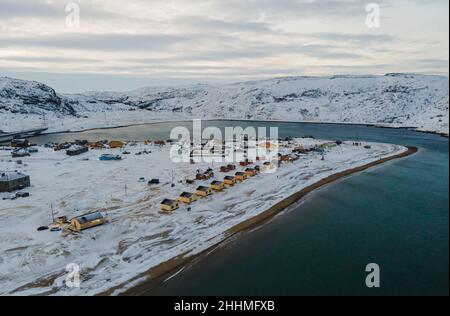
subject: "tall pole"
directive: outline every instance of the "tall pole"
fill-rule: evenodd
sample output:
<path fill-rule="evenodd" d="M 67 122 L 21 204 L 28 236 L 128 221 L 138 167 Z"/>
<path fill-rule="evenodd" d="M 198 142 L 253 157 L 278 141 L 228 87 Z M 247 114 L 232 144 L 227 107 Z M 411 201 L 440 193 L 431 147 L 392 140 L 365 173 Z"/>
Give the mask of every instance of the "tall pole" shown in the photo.
<path fill-rule="evenodd" d="M 51 209 L 52 219 L 53 223 L 55 223 L 54 212 L 53 205 L 51 202 Z"/>

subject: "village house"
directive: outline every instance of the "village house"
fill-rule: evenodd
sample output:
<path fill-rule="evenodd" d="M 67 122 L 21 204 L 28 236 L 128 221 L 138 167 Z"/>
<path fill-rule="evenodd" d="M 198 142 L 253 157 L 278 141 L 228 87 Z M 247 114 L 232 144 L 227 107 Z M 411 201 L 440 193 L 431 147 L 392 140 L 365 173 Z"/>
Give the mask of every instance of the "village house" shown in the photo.
<path fill-rule="evenodd" d="M 25 157 L 30 156 L 30 152 L 27 149 L 23 148 L 18 148 L 12 151 L 11 152 L 11 156 L 14 158 L 21 158 Z"/>
<path fill-rule="evenodd" d="M 187 192 L 183 192 L 180 196 L 178 200 L 180 202 L 188 204 L 195 202 L 197 199 L 197 198 L 196 194 L 191 193 Z"/>
<path fill-rule="evenodd" d="M 66 154 L 69 156 L 74 156 L 79 155 L 83 153 L 85 153 L 89 151 L 88 147 L 79 145 L 74 145 L 70 147 L 70 148 L 66 150 Z"/>
<path fill-rule="evenodd" d="M 118 148 L 123 148 L 125 145 L 125 143 L 121 141 L 110 141 L 109 144 L 108 144 L 111 149 Z"/>
<path fill-rule="evenodd" d="M 70 228 L 76 231 L 80 231 L 97 226 L 101 225 L 105 223 L 105 219 L 101 213 L 102 212 L 96 211 L 94 212 L 82 215 L 78 217 L 73 218 L 70 220 L 71 226 Z"/>
<path fill-rule="evenodd" d="M 212 194 L 212 190 L 210 188 L 203 186 L 199 186 L 196 190 L 196 195 L 199 196 L 203 197 L 208 196 Z"/>
<path fill-rule="evenodd" d="M 247 174 L 243 172 L 236 172 L 235 174 L 235 178 L 237 181 L 241 181 L 241 182 L 247 179 Z"/>
<path fill-rule="evenodd" d="M 225 176 L 224 179 L 223 183 L 230 186 L 234 186 L 236 184 L 236 180 L 234 176 Z"/>
<path fill-rule="evenodd" d="M 225 187 L 224 183 L 220 181 L 213 181 L 210 186 L 212 190 L 218 191 L 222 191 Z"/>
<path fill-rule="evenodd" d="M 16 172 L 0 172 L 0 192 L 12 192 L 18 190 L 20 190 L 31 185 L 30 182 L 30 177 L 24 174 L 14 171 Z"/>
<path fill-rule="evenodd" d="M 221 166 L 220 168 L 220 172 L 225 173 L 229 172 L 231 169 L 227 166 Z"/>
<path fill-rule="evenodd" d="M 155 178 L 153 179 L 152 179 L 148 181 L 148 185 L 158 185 L 160 184 L 160 180 Z"/>
<path fill-rule="evenodd" d="M 155 142 L 154 140 L 154 145 L 162 146 L 166 144 L 167 143 L 163 140 L 156 140 Z"/>
<path fill-rule="evenodd" d="M 178 202 L 170 199 L 164 199 L 161 203 L 161 209 L 162 211 L 166 211 L 170 212 L 175 210 L 179 208 L 179 206 Z"/>
<path fill-rule="evenodd" d="M 16 148 L 26 148 L 31 146 L 31 143 L 26 139 L 13 139 L 11 142 L 11 147 Z"/>
<path fill-rule="evenodd" d="M 101 142 L 97 141 L 97 142 L 90 143 L 89 146 L 92 149 L 102 149 L 104 148 L 104 144 Z"/>
<path fill-rule="evenodd" d="M 257 173 L 257 171 L 253 168 L 247 168 L 245 169 L 245 173 L 248 177 L 252 177 L 256 175 Z"/>
<path fill-rule="evenodd" d="M 280 161 L 283 162 L 293 162 L 293 160 L 291 156 L 287 155 L 281 155 L 280 157 Z"/>

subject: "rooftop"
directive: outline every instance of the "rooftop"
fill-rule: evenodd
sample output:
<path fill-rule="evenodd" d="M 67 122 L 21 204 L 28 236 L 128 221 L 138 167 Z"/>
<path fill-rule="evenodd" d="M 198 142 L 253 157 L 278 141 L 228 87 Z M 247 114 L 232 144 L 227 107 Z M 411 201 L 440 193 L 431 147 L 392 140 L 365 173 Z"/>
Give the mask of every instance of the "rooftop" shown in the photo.
<path fill-rule="evenodd" d="M 166 205 L 170 205 L 174 203 L 175 203 L 175 201 L 170 199 L 164 199 L 161 203 L 161 204 Z"/>
<path fill-rule="evenodd" d="M 0 181 L 11 181 L 26 177 L 28 176 L 24 174 L 16 171 L 12 172 L 8 172 L 0 172 Z"/>
<path fill-rule="evenodd" d="M 76 220 L 81 224 L 82 224 L 94 221 L 94 220 L 103 219 L 103 215 L 98 211 L 77 217 L 76 216 Z"/>

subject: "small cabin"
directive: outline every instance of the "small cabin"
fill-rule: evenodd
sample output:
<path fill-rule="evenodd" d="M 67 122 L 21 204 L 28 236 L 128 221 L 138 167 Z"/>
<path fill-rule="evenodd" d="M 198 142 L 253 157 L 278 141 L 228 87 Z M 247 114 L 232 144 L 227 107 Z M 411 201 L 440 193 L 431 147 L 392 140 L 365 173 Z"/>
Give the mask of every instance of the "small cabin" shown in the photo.
<path fill-rule="evenodd" d="M 245 173 L 248 177 L 252 177 L 256 175 L 257 173 L 257 171 L 253 168 L 247 168 L 245 169 Z"/>
<path fill-rule="evenodd" d="M 234 176 L 228 176 L 224 177 L 224 184 L 231 186 L 234 186 L 236 184 L 236 180 Z"/>
<path fill-rule="evenodd" d="M 14 191 L 23 189 L 30 186 L 30 177 L 27 175 L 23 174 L 19 172 L 0 172 L 0 192 L 12 192 Z"/>
<path fill-rule="evenodd" d="M 71 226 L 75 231 L 80 231 L 97 226 L 104 224 L 106 221 L 102 214 L 98 211 L 86 214 L 76 217 L 70 220 Z"/>
<path fill-rule="evenodd" d="M 167 143 L 163 140 L 156 140 L 155 142 L 154 140 L 154 145 L 162 146 L 166 144 Z"/>
<path fill-rule="evenodd" d="M 225 173 L 229 172 L 231 169 L 227 166 L 221 166 L 220 168 L 220 172 Z"/>
<path fill-rule="evenodd" d="M 91 149 L 102 149 L 104 148 L 104 144 L 102 142 L 96 141 L 98 142 L 90 143 L 89 146 Z"/>
<path fill-rule="evenodd" d="M 273 169 L 275 167 L 274 164 L 273 164 L 270 162 L 264 162 L 264 163 L 263 165 L 265 169 Z"/>
<path fill-rule="evenodd" d="M 11 152 L 11 156 L 14 158 L 21 158 L 30 156 L 30 152 L 27 149 L 23 148 L 18 148 L 12 151 Z"/>
<path fill-rule="evenodd" d="M 155 178 L 153 179 L 152 179 L 148 181 L 148 185 L 158 185 L 160 184 L 160 180 Z"/>
<path fill-rule="evenodd" d="M 196 191 L 196 195 L 199 196 L 203 197 L 208 196 L 212 194 L 212 192 L 211 188 L 205 187 L 206 186 L 202 186 L 198 187 Z"/>
<path fill-rule="evenodd" d="M 197 198 L 196 194 L 187 192 L 183 192 L 178 199 L 180 203 L 181 202 L 188 204 L 195 202 L 197 199 Z"/>
<path fill-rule="evenodd" d="M 108 144 L 111 149 L 118 148 L 123 148 L 125 145 L 125 143 L 121 141 L 110 141 L 109 144 Z"/>
<path fill-rule="evenodd" d="M 246 180 L 248 176 L 247 175 L 245 172 L 236 172 L 235 175 L 235 179 L 238 181 L 242 181 Z"/>
<path fill-rule="evenodd" d="M 210 185 L 211 189 L 217 191 L 221 191 L 225 188 L 225 184 L 223 182 L 219 181 L 213 181 Z"/>
<path fill-rule="evenodd" d="M 66 154 L 69 156 L 75 156 L 88 152 L 88 150 L 89 150 L 87 146 L 76 145 L 74 145 L 69 148 L 69 149 L 66 150 Z"/>
<path fill-rule="evenodd" d="M 228 164 L 227 166 L 231 172 L 231 170 L 234 170 L 236 169 L 236 166 L 232 164 Z"/>
<path fill-rule="evenodd" d="M 280 157 L 280 161 L 283 162 L 293 162 L 293 160 L 291 156 L 287 155 L 281 155 Z"/>
<path fill-rule="evenodd" d="M 11 147 L 16 148 L 26 148 L 31 146 L 29 140 L 25 139 L 13 139 L 11 142 Z"/>
<path fill-rule="evenodd" d="M 161 202 L 161 209 L 162 211 L 166 211 L 170 212 L 175 210 L 179 208 L 179 206 L 178 202 L 170 199 L 166 199 Z"/>

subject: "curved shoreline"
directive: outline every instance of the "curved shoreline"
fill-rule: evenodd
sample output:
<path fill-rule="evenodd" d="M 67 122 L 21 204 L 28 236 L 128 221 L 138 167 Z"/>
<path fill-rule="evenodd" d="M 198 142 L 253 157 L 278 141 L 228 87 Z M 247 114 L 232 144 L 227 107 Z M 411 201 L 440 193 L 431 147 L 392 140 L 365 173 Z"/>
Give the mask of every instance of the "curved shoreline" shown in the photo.
<path fill-rule="evenodd" d="M 228 122 L 226 121 L 246 122 L 250 122 L 287 123 L 316 124 L 323 125 L 336 125 L 357 126 L 361 126 L 399 130 L 409 130 L 420 133 L 436 135 L 442 137 L 449 138 L 449 134 L 443 132 L 433 131 L 419 130 L 418 127 L 410 126 L 393 126 L 381 125 L 374 123 L 339 122 L 308 121 L 282 120 L 273 120 L 243 119 L 230 119 L 210 118 L 206 118 L 201 120 L 207 122 L 213 121 Z M 79 130 L 70 130 L 49 132 L 38 135 L 41 136 L 59 134 L 74 134 L 92 131 L 110 130 L 149 125 L 177 123 L 185 123 L 192 122 L 192 119 L 180 119 L 178 120 L 158 120 L 150 122 L 135 123 L 112 126 L 87 128 Z"/>
<path fill-rule="evenodd" d="M 187 252 L 151 268 L 145 272 L 134 277 L 125 283 L 118 286 L 113 287 L 107 291 L 97 294 L 102 296 L 111 295 L 116 291 L 120 291 L 127 283 L 134 282 L 138 284 L 119 293 L 119 295 L 145 295 L 146 292 L 154 288 L 172 276 L 187 265 L 192 263 L 213 251 L 225 242 L 235 236 L 263 224 L 292 205 L 300 200 L 309 193 L 317 189 L 337 180 L 386 162 L 389 161 L 406 157 L 414 154 L 418 152 L 418 148 L 407 146 L 408 150 L 402 153 L 375 161 L 369 163 L 364 165 L 343 171 L 329 176 L 289 196 L 258 215 L 244 221 L 227 230 L 223 239 L 219 242 L 204 250 L 198 254 L 189 256 Z M 151 279 L 140 281 L 138 280 L 151 277 Z"/>

